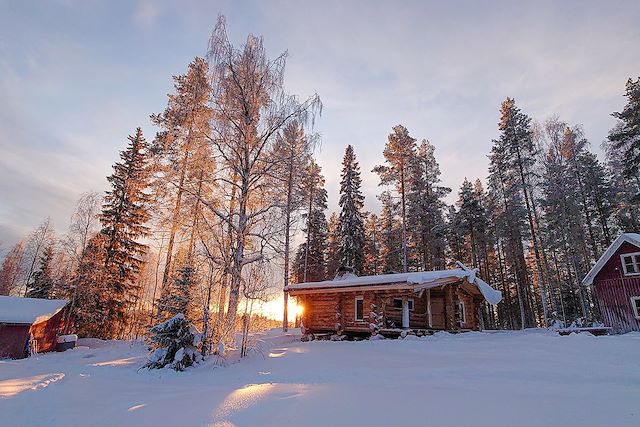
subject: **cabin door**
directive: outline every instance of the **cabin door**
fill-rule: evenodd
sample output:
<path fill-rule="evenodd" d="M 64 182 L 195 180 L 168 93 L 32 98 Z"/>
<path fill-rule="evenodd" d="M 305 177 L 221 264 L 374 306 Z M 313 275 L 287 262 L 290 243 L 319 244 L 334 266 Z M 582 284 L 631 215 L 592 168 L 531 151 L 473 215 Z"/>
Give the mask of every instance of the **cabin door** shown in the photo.
<path fill-rule="evenodd" d="M 404 329 L 408 329 L 409 327 L 409 304 L 408 300 L 405 296 L 402 300 L 403 300 L 402 311 L 402 328 Z"/>

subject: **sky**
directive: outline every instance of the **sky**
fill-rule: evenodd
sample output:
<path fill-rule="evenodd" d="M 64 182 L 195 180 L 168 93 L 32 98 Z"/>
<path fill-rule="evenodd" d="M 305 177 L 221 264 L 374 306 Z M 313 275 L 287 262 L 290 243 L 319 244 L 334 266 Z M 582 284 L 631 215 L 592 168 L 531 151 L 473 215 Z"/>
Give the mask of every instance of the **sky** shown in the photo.
<path fill-rule="evenodd" d="M 596 151 L 615 121 L 610 114 L 623 108 L 625 80 L 640 75 L 640 1 L 438 1 L 319 1 L 91 1 L 54 0 L 45 2 L 0 0 L 0 243 L 5 250 L 50 215 L 59 234 L 66 232 L 74 203 L 84 191 L 105 191 L 112 164 L 136 127 L 141 126 L 149 141 L 156 134 L 148 115 L 162 111 L 172 87 L 171 76 L 184 73 L 189 62 L 205 54 L 208 38 L 220 12 L 227 17 L 227 30 L 233 42 L 239 46 L 249 33 L 262 35 L 270 57 L 289 51 L 285 80 L 286 90 L 303 98 L 318 92 L 325 108 L 315 127 L 322 144 L 316 156 L 326 178 L 330 210 L 337 210 L 340 163 L 346 144 L 353 145 L 363 173 L 366 210 L 378 211 L 379 178 L 370 170 L 381 162 L 384 145 L 393 125 L 404 124 L 418 141 L 425 137 L 435 146 L 444 184 L 454 189 L 448 201 L 452 203 L 464 177 L 486 179 L 491 140 L 497 137 L 498 108 L 503 98 L 514 97 L 521 110 L 540 121 L 555 115 L 571 124 L 581 124 Z"/>

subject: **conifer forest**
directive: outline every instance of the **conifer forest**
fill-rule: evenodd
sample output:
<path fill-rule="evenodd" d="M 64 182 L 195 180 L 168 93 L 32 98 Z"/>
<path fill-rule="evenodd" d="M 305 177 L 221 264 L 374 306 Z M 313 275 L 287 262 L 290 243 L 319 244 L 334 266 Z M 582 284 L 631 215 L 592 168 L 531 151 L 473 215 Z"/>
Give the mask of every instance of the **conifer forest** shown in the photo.
<path fill-rule="evenodd" d="M 316 157 L 324 142 L 319 124 L 324 111 L 322 92 L 305 98 L 291 92 L 286 83 L 288 54 L 267 50 L 269 40 L 253 34 L 238 43 L 230 39 L 225 18 L 220 15 L 203 54 L 184 64 L 183 73 L 172 77 L 172 90 L 155 110 L 148 112 L 154 135 L 135 127 L 112 146 L 120 153 L 101 189 L 87 191 L 77 201 L 68 224 L 54 224 L 48 217 L 14 244 L 3 246 L 0 270 L 0 295 L 69 300 L 77 334 L 106 339 L 128 339 L 148 336 L 149 329 L 180 314 L 203 333 L 202 354 L 216 352 L 236 331 L 295 326 L 296 313 L 290 311 L 284 286 L 291 283 L 331 280 L 342 267 L 361 275 L 453 269 L 458 261 L 478 270 L 478 276 L 503 293 L 503 300 L 496 306 L 485 304 L 480 312 L 485 329 L 519 329 L 598 321 L 600 314 L 589 289 L 579 285 L 593 264 L 620 233 L 640 231 L 640 71 L 617 83 L 623 109 L 599 113 L 613 116 L 617 122 L 604 142 L 591 140 L 581 124 L 568 122 L 562 116 L 534 117 L 527 112 L 529 106 L 505 92 L 495 109 L 497 120 L 487 156 L 489 167 L 485 175 L 467 177 L 452 189 L 443 184 L 439 141 L 409 129 L 401 120 L 378 136 L 380 161 L 372 170 L 362 170 L 358 150 L 346 139 L 339 154 L 339 194 L 330 194 L 338 201 L 336 210 L 329 210 L 326 175 Z M 282 321 L 268 318 L 257 309 L 261 303 L 282 297 Z M 375 179 L 379 194 L 365 206 L 363 180 Z"/>

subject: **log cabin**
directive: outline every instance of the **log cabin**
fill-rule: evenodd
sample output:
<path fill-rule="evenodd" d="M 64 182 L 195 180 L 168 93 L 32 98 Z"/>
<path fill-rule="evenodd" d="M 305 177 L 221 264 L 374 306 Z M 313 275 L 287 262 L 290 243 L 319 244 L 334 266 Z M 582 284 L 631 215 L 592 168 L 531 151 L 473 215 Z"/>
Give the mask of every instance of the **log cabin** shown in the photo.
<path fill-rule="evenodd" d="M 300 321 L 304 339 L 312 339 L 319 335 L 366 336 L 380 334 L 384 336 L 396 336 L 411 333 L 418 335 L 429 334 L 440 330 L 453 332 L 481 330 L 480 309 L 485 300 L 494 305 L 502 299 L 501 293 L 493 289 L 476 275 L 477 271 L 459 264 L 460 268 L 447 270 L 388 274 L 358 277 L 349 272 L 340 272 L 333 280 L 292 284 L 287 287 L 288 294 L 296 298 L 301 310 Z"/>
<path fill-rule="evenodd" d="M 632 331 L 640 331 L 640 234 L 634 233 L 624 233 L 615 240 L 594 265 L 582 281 L 582 285 L 590 288 L 603 322 L 608 327 L 612 328 L 614 333 L 624 333 Z"/>

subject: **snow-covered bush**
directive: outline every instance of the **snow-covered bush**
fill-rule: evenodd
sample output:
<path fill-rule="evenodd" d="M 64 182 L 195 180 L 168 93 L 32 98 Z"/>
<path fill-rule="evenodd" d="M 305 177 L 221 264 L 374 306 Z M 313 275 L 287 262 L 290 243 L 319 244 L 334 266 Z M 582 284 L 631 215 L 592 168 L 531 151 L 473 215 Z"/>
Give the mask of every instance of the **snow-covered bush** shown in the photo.
<path fill-rule="evenodd" d="M 151 369 L 159 369 L 167 366 L 177 371 L 182 371 L 188 367 L 202 360 L 202 355 L 198 352 L 197 347 L 200 343 L 201 336 L 196 327 L 190 324 L 183 314 L 179 313 L 172 318 L 155 326 L 150 329 L 150 340 L 153 351 L 144 367 Z"/>
<path fill-rule="evenodd" d="M 547 320 L 547 324 L 549 329 L 554 330 L 561 329 L 565 327 L 565 325 L 556 311 L 553 311 Z"/>
<path fill-rule="evenodd" d="M 603 323 L 591 317 L 578 317 L 573 321 L 569 327 L 570 328 L 575 328 L 596 327 L 603 327 L 604 325 Z"/>

